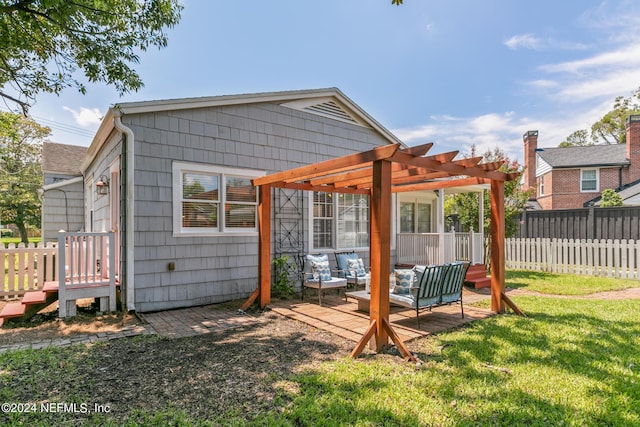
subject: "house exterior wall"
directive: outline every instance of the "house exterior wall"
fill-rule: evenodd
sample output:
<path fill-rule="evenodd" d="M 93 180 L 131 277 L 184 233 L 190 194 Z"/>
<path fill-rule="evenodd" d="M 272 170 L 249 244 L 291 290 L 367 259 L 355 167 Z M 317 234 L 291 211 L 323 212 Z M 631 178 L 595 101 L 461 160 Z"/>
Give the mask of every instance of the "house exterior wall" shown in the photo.
<path fill-rule="evenodd" d="M 545 186 L 545 195 L 539 195 L 539 183 L 540 177 L 538 177 L 537 200 L 542 209 L 569 209 L 583 206 L 585 202 L 587 202 L 599 196 L 603 190 L 610 188 L 614 189 L 620 186 L 620 172 L 624 181 L 625 167 L 621 171 L 620 167 L 612 167 L 608 168 L 598 168 L 598 175 L 599 184 L 598 191 L 590 192 L 581 192 L 581 169 L 555 169 L 543 175 Z"/>
<path fill-rule="evenodd" d="M 173 228 L 172 165 L 174 161 L 189 162 L 263 171 L 267 174 L 374 148 L 389 143 L 382 135 L 371 129 L 272 104 L 268 103 L 127 115 L 122 117 L 123 123 L 131 129 L 135 136 L 135 308 L 142 312 L 213 303 L 248 297 L 257 288 L 258 234 L 249 235 L 184 236 L 175 234 Z M 168 263 L 175 263 L 175 269 L 170 272 Z"/>
<path fill-rule="evenodd" d="M 52 241 L 57 241 L 59 230 L 72 231 L 78 231 L 83 229 L 84 221 L 83 183 L 81 181 L 49 189 L 44 191 L 41 216 L 41 225 L 42 237 L 45 242 Z M 53 183 L 53 179 L 49 179 L 49 183 Z M 47 177 L 45 174 L 45 182 L 47 182 Z"/>
<path fill-rule="evenodd" d="M 85 185 L 87 192 L 85 199 L 85 227 L 87 231 L 100 232 L 111 230 L 111 224 L 109 199 L 109 195 L 97 195 L 94 183 L 99 180 L 101 176 L 108 178 L 110 177 L 110 168 L 113 163 L 119 163 L 122 149 L 122 139 L 120 135 L 114 132 L 103 147 L 99 155 L 95 159 L 87 168 L 85 172 Z"/>

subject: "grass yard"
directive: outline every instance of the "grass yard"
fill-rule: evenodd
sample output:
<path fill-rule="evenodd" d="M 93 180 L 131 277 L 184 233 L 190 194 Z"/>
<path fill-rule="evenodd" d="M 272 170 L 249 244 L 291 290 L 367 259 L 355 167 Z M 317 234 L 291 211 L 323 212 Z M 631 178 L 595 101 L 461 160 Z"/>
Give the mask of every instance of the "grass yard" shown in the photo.
<path fill-rule="evenodd" d="M 619 279 L 603 277 L 589 276 L 582 276 L 570 274 L 559 274 L 533 271 L 515 270 L 507 270 L 505 280 L 507 287 L 514 288 L 525 288 L 528 290 L 547 294 L 566 295 L 585 295 L 600 292 L 640 287 L 640 283 L 636 280 L 630 279 Z"/>
<path fill-rule="evenodd" d="M 640 426 L 640 299 L 616 300 L 560 299 L 523 296 L 513 298 L 528 316 L 503 315 L 481 320 L 459 329 L 409 343 L 422 362 L 418 364 L 404 362 L 395 354 L 368 355 L 352 361 L 335 338 L 320 343 L 315 332 L 292 321 L 292 329 L 285 329 L 284 319 L 265 324 L 262 330 L 237 331 L 171 340 L 149 337 L 113 341 L 94 345 L 15 351 L 0 354 L 0 403 L 52 402 L 110 404 L 110 413 L 43 413 L 0 413 L 0 425 L 163 425 L 304 426 Z M 556 282 L 556 275 L 548 275 L 549 289 L 566 286 Z"/>

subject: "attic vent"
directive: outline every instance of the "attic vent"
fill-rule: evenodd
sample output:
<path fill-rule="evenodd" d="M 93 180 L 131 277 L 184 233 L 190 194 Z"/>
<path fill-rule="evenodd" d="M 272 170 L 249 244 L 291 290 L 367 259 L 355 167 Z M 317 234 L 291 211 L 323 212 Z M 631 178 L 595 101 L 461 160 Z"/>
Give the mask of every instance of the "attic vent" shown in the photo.
<path fill-rule="evenodd" d="M 367 126 L 365 122 L 359 117 L 352 113 L 350 109 L 346 107 L 340 102 L 332 98 L 327 97 L 323 98 L 320 98 L 300 100 L 281 104 L 283 106 L 311 113 L 341 121 L 353 124 L 357 124 L 363 126 Z"/>
<path fill-rule="evenodd" d="M 323 103 L 312 105 L 302 109 L 340 120 L 358 124 L 358 121 L 353 118 L 350 114 L 333 101 L 329 101 Z"/>

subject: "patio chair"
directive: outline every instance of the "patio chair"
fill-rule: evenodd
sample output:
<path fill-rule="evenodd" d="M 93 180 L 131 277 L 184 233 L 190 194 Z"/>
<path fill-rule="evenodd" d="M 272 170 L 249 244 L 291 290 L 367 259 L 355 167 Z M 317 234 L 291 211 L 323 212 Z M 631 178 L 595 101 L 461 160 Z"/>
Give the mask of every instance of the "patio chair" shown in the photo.
<path fill-rule="evenodd" d="M 459 302 L 460 304 L 462 318 L 464 318 L 464 311 L 462 301 L 462 290 L 465 278 L 466 272 L 470 264 L 469 262 L 456 262 L 451 264 L 443 280 L 442 285 L 440 305 L 449 305 L 455 302 Z"/>
<path fill-rule="evenodd" d="M 304 300 L 305 288 L 312 288 L 317 290 L 318 294 L 318 300 L 320 307 L 322 304 L 322 296 L 324 291 L 328 289 L 335 289 L 339 292 L 340 288 L 345 288 L 345 302 L 346 298 L 347 278 L 333 277 L 329 265 L 328 256 L 325 254 L 308 254 L 301 257 L 302 273 L 302 293 L 302 300 Z"/>
<path fill-rule="evenodd" d="M 342 278 L 346 278 L 349 285 L 353 285 L 356 290 L 358 285 L 365 285 L 370 273 L 365 268 L 362 260 L 356 252 L 351 251 L 349 252 L 339 252 L 335 253 L 338 276 Z"/>

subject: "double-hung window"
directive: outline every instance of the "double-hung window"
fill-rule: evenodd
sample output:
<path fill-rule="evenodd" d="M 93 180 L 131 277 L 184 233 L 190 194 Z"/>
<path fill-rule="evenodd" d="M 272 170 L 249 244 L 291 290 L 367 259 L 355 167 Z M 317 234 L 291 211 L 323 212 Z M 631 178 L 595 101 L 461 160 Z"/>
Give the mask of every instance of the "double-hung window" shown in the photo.
<path fill-rule="evenodd" d="M 598 169 L 581 169 L 581 192 L 597 192 L 599 187 L 598 180 Z"/>
<path fill-rule="evenodd" d="M 367 247 L 369 243 L 369 199 L 368 195 L 317 192 L 313 193 L 312 210 L 313 249 L 338 249 Z"/>
<path fill-rule="evenodd" d="M 265 174 L 259 171 L 229 168 L 202 164 L 180 162 L 173 162 L 173 209 L 174 217 L 173 221 L 174 235 L 209 235 L 222 233 L 257 232 L 257 210 L 258 202 L 256 189 L 250 181 L 254 178 Z"/>
<path fill-rule="evenodd" d="M 399 228 L 401 233 L 431 233 L 432 215 L 432 204 L 429 202 L 416 199 L 406 199 L 400 200 L 399 207 Z"/>

